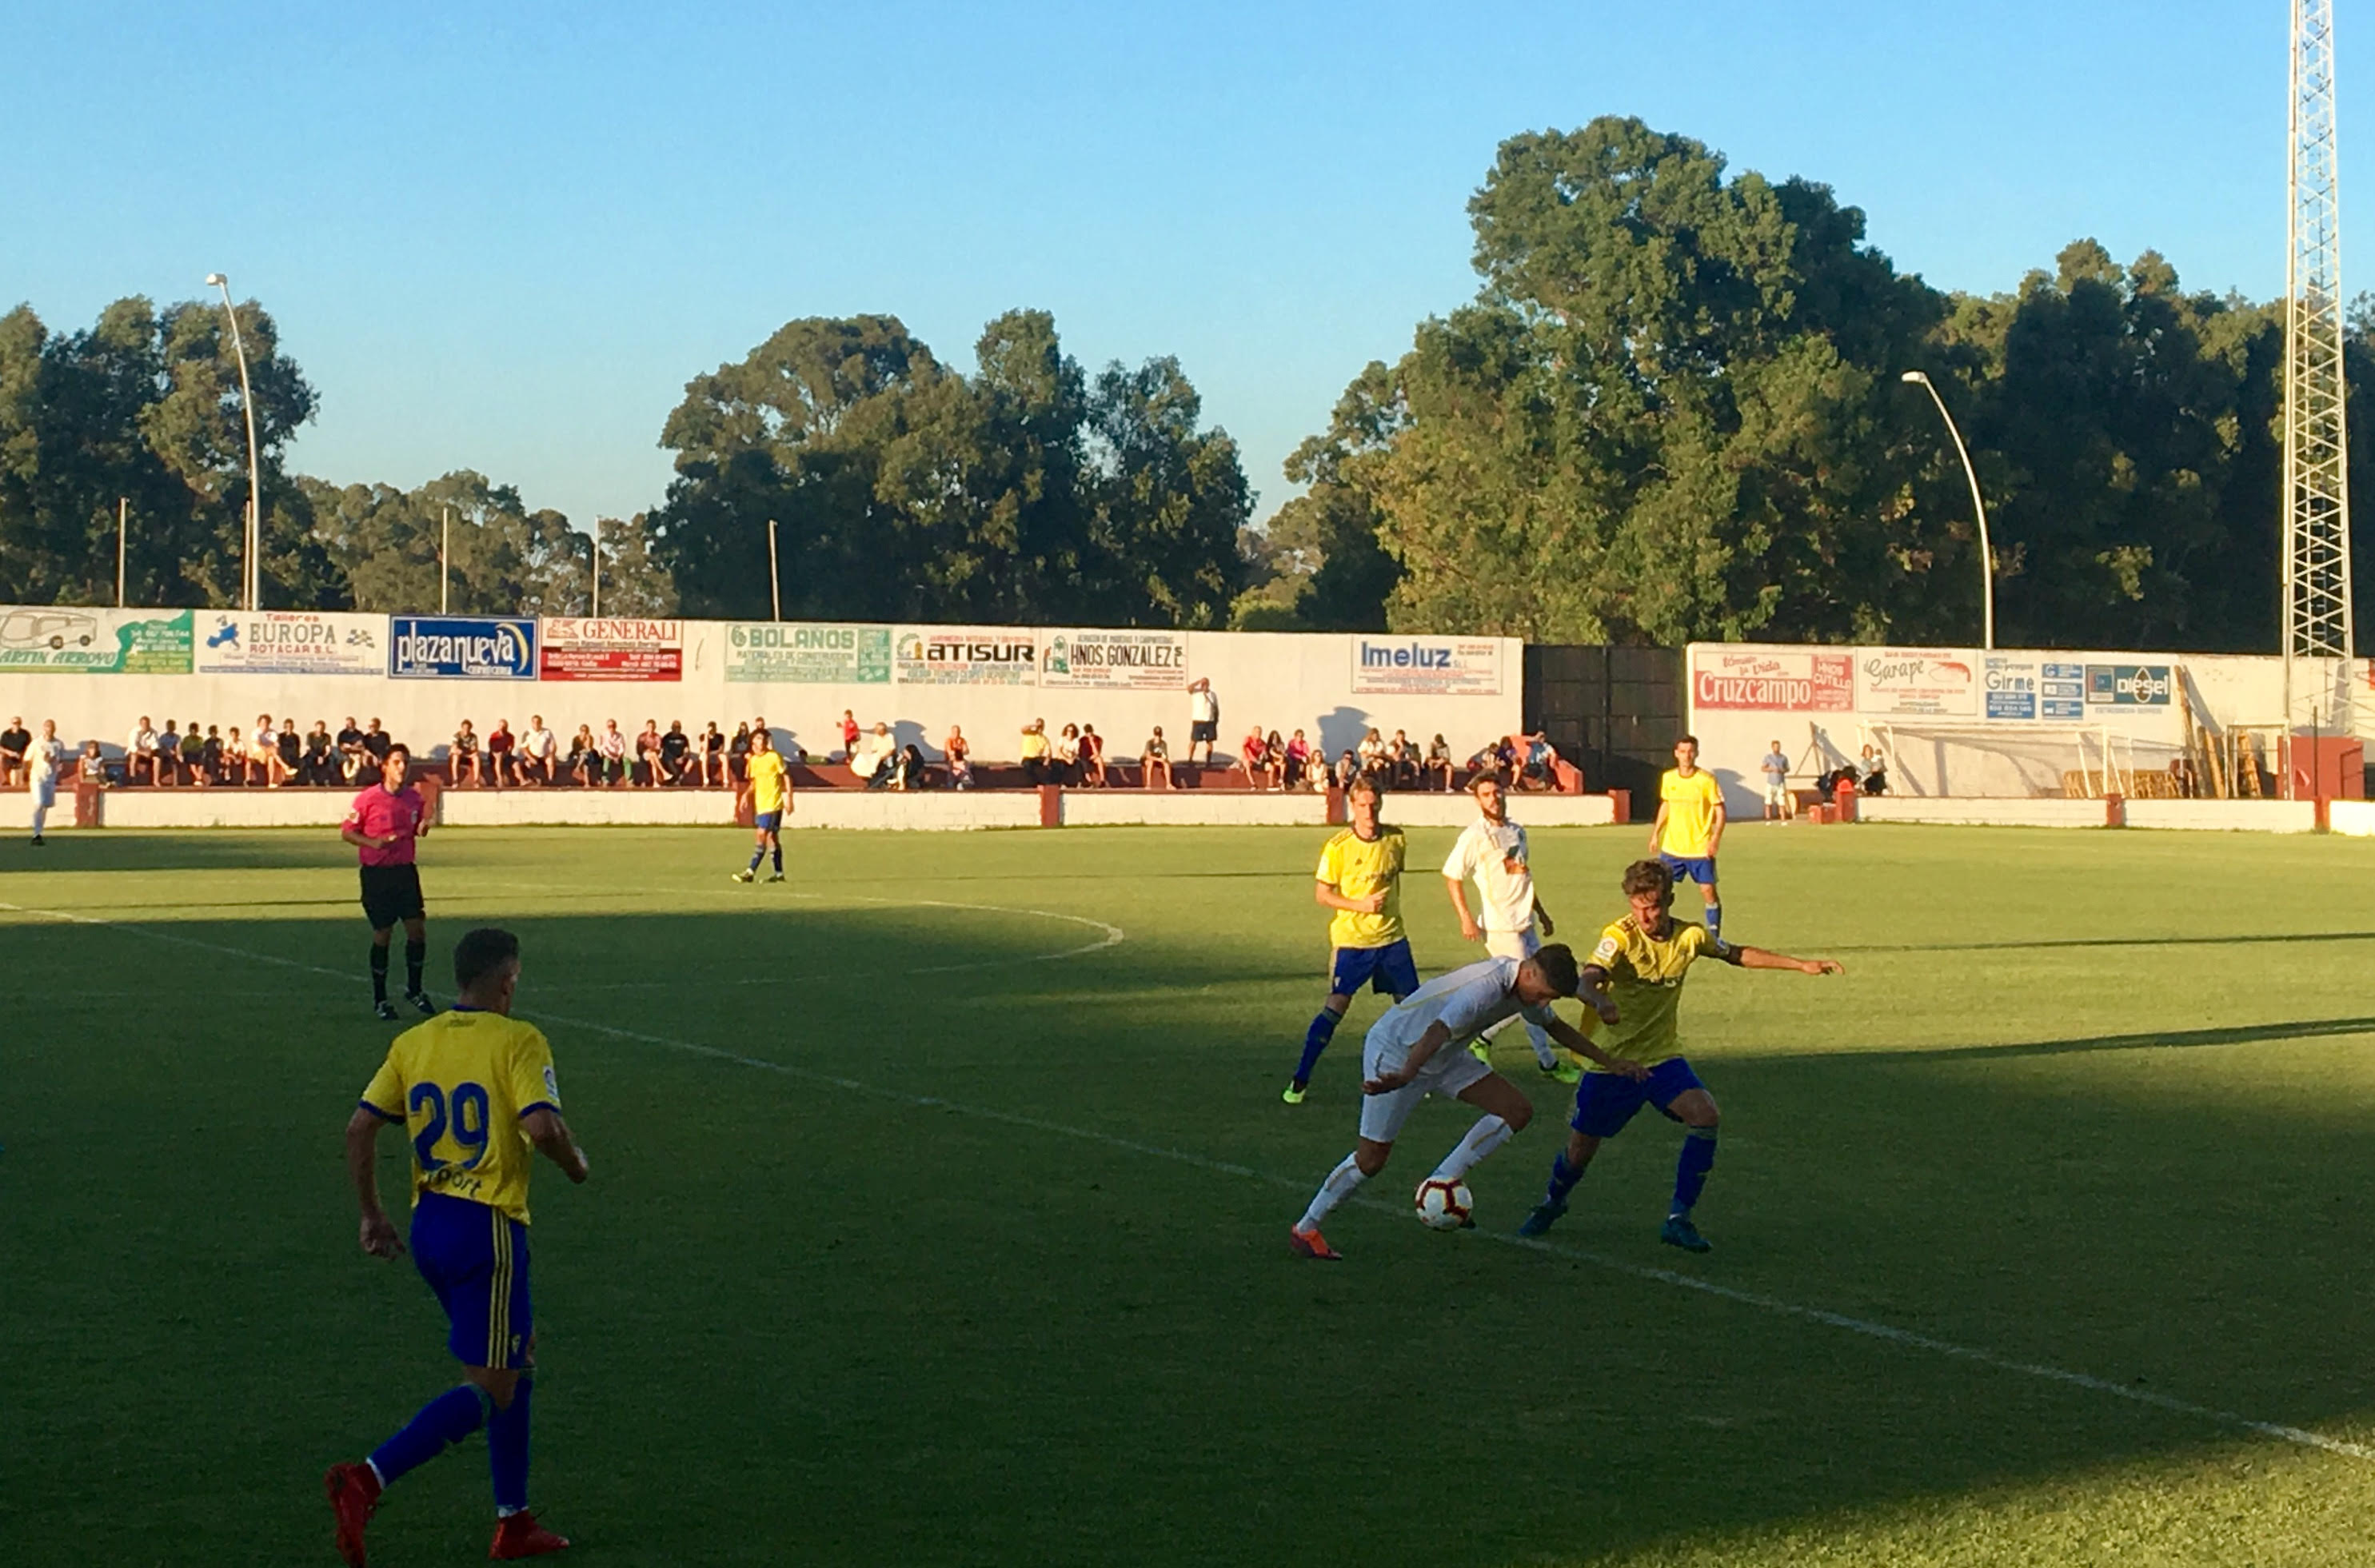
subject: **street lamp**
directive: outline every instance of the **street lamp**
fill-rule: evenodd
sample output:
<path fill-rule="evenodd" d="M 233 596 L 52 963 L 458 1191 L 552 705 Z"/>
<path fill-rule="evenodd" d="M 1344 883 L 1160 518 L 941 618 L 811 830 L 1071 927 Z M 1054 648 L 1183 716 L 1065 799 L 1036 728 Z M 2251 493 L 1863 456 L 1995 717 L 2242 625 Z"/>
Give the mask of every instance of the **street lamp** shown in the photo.
<path fill-rule="evenodd" d="M 1983 498 L 1965 443 L 1936 387 L 1925 373 L 1918 370 L 1904 372 L 1900 379 L 1904 383 L 1920 385 L 1930 393 L 1959 454 L 1971 489 L 1983 560 L 1983 645 L 1991 653 L 1994 646 L 1993 586 L 1993 565 Z"/>
<path fill-rule="evenodd" d="M 248 367 L 240 329 L 225 275 L 210 272 L 205 282 L 220 289 L 232 336 L 240 373 L 247 439 L 250 480 L 244 545 L 243 596 L 245 609 L 252 613 L 257 608 L 260 580 L 260 471 L 257 439 Z"/>

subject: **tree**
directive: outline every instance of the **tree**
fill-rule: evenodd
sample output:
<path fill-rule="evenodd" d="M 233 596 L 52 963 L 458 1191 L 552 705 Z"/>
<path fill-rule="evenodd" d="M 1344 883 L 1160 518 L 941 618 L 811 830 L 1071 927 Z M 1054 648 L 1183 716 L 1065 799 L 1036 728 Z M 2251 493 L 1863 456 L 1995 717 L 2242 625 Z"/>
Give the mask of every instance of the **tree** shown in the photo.
<path fill-rule="evenodd" d="M 324 549 L 349 585 L 353 608 L 389 613 L 435 613 L 443 605 L 455 613 L 520 615 L 583 614 L 590 590 L 590 541 L 556 511 L 527 511 L 516 489 L 462 469 L 406 492 L 382 483 L 337 488 L 309 480 L 308 494 Z M 450 555 L 441 578 L 440 550 L 450 537 Z"/>

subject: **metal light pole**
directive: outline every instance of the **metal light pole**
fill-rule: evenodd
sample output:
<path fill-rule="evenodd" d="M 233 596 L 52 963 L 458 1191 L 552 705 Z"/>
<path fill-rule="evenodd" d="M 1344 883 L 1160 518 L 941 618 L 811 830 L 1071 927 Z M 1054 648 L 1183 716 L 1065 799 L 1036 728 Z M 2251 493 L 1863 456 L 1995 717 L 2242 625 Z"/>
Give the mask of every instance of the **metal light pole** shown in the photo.
<path fill-rule="evenodd" d="M 225 274 L 209 273 L 206 283 L 220 289 L 230 327 L 240 373 L 247 439 L 250 479 L 244 547 L 245 560 L 243 582 L 245 609 L 252 612 L 257 608 L 260 580 L 260 463 L 249 371 L 238 322 Z"/>
<path fill-rule="evenodd" d="M 441 507 L 440 573 L 441 579 L 441 614 L 449 613 L 450 505 Z"/>
<path fill-rule="evenodd" d="M 600 567 L 599 552 L 601 519 L 597 516 L 593 525 L 592 574 L 592 587 L 590 609 L 590 618 L 599 619 Z"/>
<path fill-rule="evenodd" d="M 119 497 L 119 539 L 117 581 L 118 608 L 125 607 L 125 584 L 126 540 L 128 523 L 128 498 Z"/>
<path fill-rule="evenodd" d="M 781 622 L 779 568 L 777 561 L 776 520 L 770 517 L 768 524 L 772 608 L 774 620 Z"/>
<path fill-rule="evenodd" d="M 1991 653 L 1994 649 L 1993 561 L 1982 494 L 1965 443 L 1937 388 L 1924 371 L 1909 370 L 1899 378 L 1905 383 L 1920 385 L 1930 393 L 1953 440 L 1963 465 L 1971 491 L 1983 560 L 1983 647 Z"/>

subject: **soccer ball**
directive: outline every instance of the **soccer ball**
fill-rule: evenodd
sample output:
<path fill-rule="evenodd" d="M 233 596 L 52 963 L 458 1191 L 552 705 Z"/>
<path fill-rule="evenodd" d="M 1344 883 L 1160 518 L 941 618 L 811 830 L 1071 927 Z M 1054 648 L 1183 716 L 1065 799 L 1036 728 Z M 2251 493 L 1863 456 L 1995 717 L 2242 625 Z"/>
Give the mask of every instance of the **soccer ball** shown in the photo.
<path fill-rule="evenodd" d="M 1472 1209 L 1472 1196 L 1463 1182 L 1429 1178 L 1418 1187 L 1414 1200 L 1415 1215 L 1422 1224 L 1436 1230 L 1456 1230 L 1469 1223 Z"/>

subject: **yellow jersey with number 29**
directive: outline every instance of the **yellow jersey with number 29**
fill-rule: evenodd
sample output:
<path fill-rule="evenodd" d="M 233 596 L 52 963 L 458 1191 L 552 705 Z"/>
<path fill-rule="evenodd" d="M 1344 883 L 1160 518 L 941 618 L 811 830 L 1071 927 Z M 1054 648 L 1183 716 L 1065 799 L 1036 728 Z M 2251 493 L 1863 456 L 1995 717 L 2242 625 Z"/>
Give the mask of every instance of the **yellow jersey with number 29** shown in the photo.
<path fill-rule="evenodd" d="M 455 1008 L 399 1034 L 360 1099 L 360 1105 L 388 1121 L 405 1124 L 413 1154 L 415 1203 L 423 1193 L 436 1193 L 486 1204 L 526 1224 L 532 1145 L 520 1124 L 522 1116 L 540 1106 L 559 1112 L 561 1105 L 550 1047 L 539 1029 L 491 1011 Z"/>

